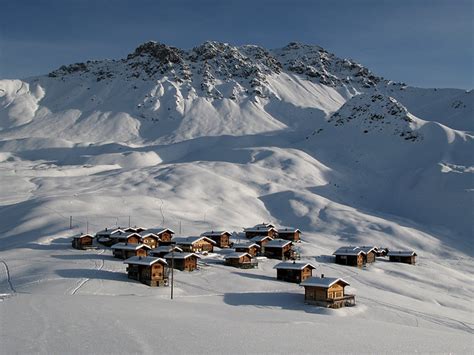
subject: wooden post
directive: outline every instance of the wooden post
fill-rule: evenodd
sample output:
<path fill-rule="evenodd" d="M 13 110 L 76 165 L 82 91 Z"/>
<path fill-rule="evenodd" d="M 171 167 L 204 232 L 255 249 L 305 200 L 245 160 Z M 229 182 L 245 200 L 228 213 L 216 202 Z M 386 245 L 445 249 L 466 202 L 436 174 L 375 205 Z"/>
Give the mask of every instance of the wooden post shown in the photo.
<path fill-rule="evenodd" d="M 171 264 L 171 299 L 173 299 L 174 283 L 174 246 L 172 246 L 172 250 L 171 255 L 172 253 Z"/>
<path fill-rule="evenodd" d="M 69 228 L 72 229 L 72 217 L 71 215 L 69 220 L 70 224 L 69 222 Z"/>
<path fill-rule="evenodd" d="M 130 229 L 131 225 L 131 216 L 128 216 L 128 226 Z"/>

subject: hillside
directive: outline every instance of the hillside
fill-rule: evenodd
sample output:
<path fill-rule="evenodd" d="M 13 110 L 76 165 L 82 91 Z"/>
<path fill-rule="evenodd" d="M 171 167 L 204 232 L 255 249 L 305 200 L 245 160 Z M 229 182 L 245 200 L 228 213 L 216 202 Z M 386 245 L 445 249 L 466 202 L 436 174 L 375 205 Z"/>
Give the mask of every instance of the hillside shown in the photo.
<path fill-rule="evenodd" d="M 139 321 L 124 304 L 135 295 L 162 310 L 164 319 L 170 321 L 172 304 L 159 305 L 169 290 L 151 290 L 142 285 L 127 284 L 122 277 L 124 267 L 101 250 L 82 256 L 69 249 L 69 236 L 89 228 L 89 232 L 111 226 L 132 224 L 148 226 L 165 225 L 185 235 L 221 228 L 238 232 L 244 227 L 267 221 L 302 229 L 304 242 L 299 247 L 304 258 L 318 263 L 319 272 L 346 277 L 360 297 L 359 306 L 339 313 L 314 311 L 299 305 L 300 288 L 273 283 L 272 260 L 247 277 L 221 267 L 206 266 L 196 276 L 179 274 L 183 283 L 177 285 L 178 303 L 197 319 L 204 316 L 193 305 L 217 312 L 204 320 L 213 325 L 205 333 L 230 326 L 223 314 L 234 320 L 254 315 L 254 324 L 266 324 L 280 317 L 311 337 L 304 324 L 326 324 L 328 319 L 349 332 L 363 320 L 364 326 L 380 336 L 379 329 L 390 329 L 386 342 L 402 352 L 413 350 L 397 341 L 404 337 L 420 342 L 418 351 L 465 351 L 473 330 L 470 277 L 473 270 L 473 121 L 472 92 L 454 89 L 419 89 L 381 78 L 357 62 L 337 57 L 320 47 L 294 43 L 271 51 L 254 45 L 238 47 L 211 41 L 187 51 L 151 41 L 139 46 L 125 58 L 70 64 L 43 76 L 18 80 L 0 80 L 0 258 L 9 266 L 10 276 L 0 274 L 0 294 L 18 294 L 0 303 L 1 317 L 9 317 L 27 301 L 37 327 L 61 320 L 55 315 L 46 322 L 42 317 L 57 304 L 62 313 L 77 303 L 64 293 L 102 305 L 105 319 L 114 323 L 112 308 L 123 307 L 137 330 Z M 393 268 L 393 264 L 380 262 L 368 270 L 355 270 L 333 265 L 329 256 L 340 244 L 374 245 L 417 250 L 420 261 L 416 267 Z M 242 341 L 259 328 L 248 324 L 249 334 L 231 327 L 223 346 L 235 335 Z M 272 323 L 267 336 L 287 330 L 284 325 Z M 109 351 L 134 351 L 125 340 Z M 141 310 L 140 316 L 154 324 L 159 320 Z M 142 336 L 142 351 L 149 351 L 151 344 Z M 368 334 L 354 334 L 363 344 Z M 309 348 L 301 345 L 295 351 L 308 352 Z M 344 342 L 344 351 L 351 351 L 350 342 Z M 29 300 L 27 294 L 39 295 L 35 301 Z M 73 230 L 68 229 L 70 215 L 73 219 Z M 458 339 L 444 344 L 437 339 Z M 266 350 L 260 345 L 255 345 L 255 352 Z M 458 288 L 457 296 L 445 291 Z M 128 332 L 122 323 L 119 334 Z M 51 336 L 51 329 L 38 336 Z M 14 347 L 10 339 L 6 352 Z M 45 342 L 41 352 L 50 350 Z"/>

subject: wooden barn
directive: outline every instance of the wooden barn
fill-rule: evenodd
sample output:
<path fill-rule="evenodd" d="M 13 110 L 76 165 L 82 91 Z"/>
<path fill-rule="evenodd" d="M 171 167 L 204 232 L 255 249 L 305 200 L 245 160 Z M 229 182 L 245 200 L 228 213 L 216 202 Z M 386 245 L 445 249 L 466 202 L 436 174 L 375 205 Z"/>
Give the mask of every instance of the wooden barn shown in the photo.
<path fill-rule="evenodd" d="M 341 247 L 332 254 L 335 255 L 335 262 L 338 264 L 352 266 L 362 267 L 366 262 L 366 253 L 362 250 L 357 247 L 350 246 L 346 247 Z"/>
<path fill-rule="evenodd" d="M 78 236 L 74 236 L 72 242 L 72 246 L 73 248 L 83 250 L 93 248 L 93 241 L 94 237 L 90 234 L 82 234 Z"/>
<path fill-rule="evenodd" d="M 286 240 L 289 240 L 293 242 L 297 242 L 301 240 L 300 239 L 301 232 L 299 229 L 291 228 L 283 228 L 277 230 L 278 236 L 278 238 Z"/>
<path fill-rule="evenodd" d="M 265 246 L 265 250 L 264 255 L 268 258 L 283 260 L 294 259 L 295 257 L 295 253 L 292 248 L 292 242 L 287 240 L 279 239 L 275 239 L 268 242 Z"/>
<path fill-rule="evenodd" d="M 115 258 L 126 259 L 131 258 L 129 257 L 135 256 L 146 257 L 147 253 L 150 248 L 149 246 L 142 244 L 117 243 L 112 246 L 113 255 Z"/>
<path fill-rule="evenodd" d="M 277 271 L 277 279 L 283 281 L 295 283 L 300 283 L 308 278 L 312 277 L 312 270 L 316 269 L 316 267 L 310 263 L 282 262 L 274 266 Z"/>
<path fill-rule="evenodd" d="M 164 256 L 167 262 L 169 267 L 183 271 L 192 271 L 198 269 L 198 260 L 200 257 L 194 253 L 183 252 L 181 253 L 169 253 Z"/>
<path fill-rule="evenodd" d="M 372 263 L 376 261 L 377 252 L 377 248 L 374 246 L 362 246 L 357 248 L 365 252 L 365 262 L 368 263 Z"/>
<path fill-rule="evenodd" d="M 195 253 L 198 252 L 213 252 L 213 248 L 216 243 L 211 239 L 207 237 L 201 236 L 200 237 L 196 236 L 197 237 L 174 237 L 171 241 L 184 250 L 182 251 Z"/>
<path fill-rule="evenodd" d="M 95 237 L 98 243 L 99 243 L 106 246 L 110 246 L 118 242 L 115 238 L 115 235 L 121 233 L 125 233 L 123 229 L 119 228 L 104 228 L 106 229 L 100 231 L 96 233 Z"/>
<path fill-rule="evenodd" d="M 173 243 L 172 240 L 174 232 L 170 229 L 162 227 L 157 227 L 155 228 L 147 229 L 146 232 L 151 233 L 155 235 L 159 238 L 159 244 L 162 245 L 168 245 Z"/>
<path fill-rule="evenodd" d="M 272 238 L 276 238 L 277 234 L 277 230 L 274 225 L 267 223 L 261 223 L 263 224 L 258 224 L 253 227 L 248 228 L 244 228 L 244 232 L 246 236 L 248 239 L 252 238 L 256 236 L 268 236 Z"/>
<path fill-rule="evenodd" d="M 140 233 L 146 230 L 146 228 L 134 226 L 135 227 L 129 227 L 122 229 L 126 232 L 133 233 L 131 232 Z"/>
<path fill-rule="evenodd" d="M 224 257 L 225 263 L 226 265 L 244 269 L 253 268 L 259 267 L 258 266 L 258 262 L 254 259 L 252 257 L 249 253 L 243 252 L 236 252 L 228 254 Z"/>
<path fill-rule="evenodd" d="M 388 248 L 379 248 L 381 247 L 377 248 L 376 255 L 378 257 L 385 257 L 388 253 L 389 252 Z"/>
<path fill-rule="evenodd" d="M 160 257 L 162 258 L 169 253 L 173 251 L 176 253 L 182 253 L 183 249 L 175 245 L 167 245 L 163 246 L 160 246 L 154 249 L 151 249 L 148 253 L 149 256 Z"/>
<path fill-rule="evenodd" d="M 265 245 L 270 241 L 274 239 L 266 235 L 264 236 L 256 236 L 250 239 L 250 242 L 255 243 L 259 245 L 261 249 L 259 250 L 263 253 Z"/>
<path fill-rule="evenodd" d="M 228 248 L 230 243 L 230 238 L 231 234 L 229 232 L 225 231 L 209 231 L 201 234 L 201 236 L 203 236 L 207 237 L 211 239 L 215 242 L 217 247 L 222 248 Z"/>
<path fill-rule="evenodd" d="M 321 278 L 317 277 L 311 277 L 302 282 L 300 285 L 305 288 L 305 303 L 328 308 L 338 308 L 346 306 L 355 306 L 355 296 L 353 295 L 345 294 L 345 287 L 350 284 L 340 278 L 327 278 L 321 275 Z"/>
<path fill-rule="evenodd" d="M 148 245 L 149 247 L 153 249 L 159 246 L 159 242 L 160 240 L 159 236 L 151 232 L 147 231 L 143 231 L 139 233 L 141 243 Z"/>
<path fill-rule="evenodd" d="M 124 263 L 128 265 L 127 270 L 128 274 L 128 278 L 139 281 L 150 286 L 168 286 L 168 276 L 169 272 L 166 260 L 161 258 L 149 257 L 134 256 L 124 261 Z"/>
<path fill-rule="evenodd" d="M 256 243 L 237 243 L 239 244 L 234 244 L 233 247 L 234 248 L 236 252 L 244 252 L 249 254 L 253 257 L 257 256 L 258 252 L 259 254 L 260 246 Z"/>
<path fill-rule="evenodd" d="M 394 262 L 404 263 L 411 264 L 415 264 L 416 262 L 416 258 L 417 254 L 413 251 L 389 251 L 388 253 L 389 261 Z"/>
<path fill-rule="evenodd" d="M 141 235 L 135 232 L 125 232 L 123 233 L 116 233 L 113 238 L 113 240 L 117 243 L 140 244 L 141 240 Z"/>

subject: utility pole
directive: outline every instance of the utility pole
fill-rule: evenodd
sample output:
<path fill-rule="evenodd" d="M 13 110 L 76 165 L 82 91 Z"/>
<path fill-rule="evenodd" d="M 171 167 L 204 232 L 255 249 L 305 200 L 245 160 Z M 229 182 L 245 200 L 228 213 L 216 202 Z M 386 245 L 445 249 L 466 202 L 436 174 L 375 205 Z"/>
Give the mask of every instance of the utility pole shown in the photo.
<path fill-rule="evenodd" d="M 72 216 L 70 216 L 69 223 L 69 228 L 72 229 Z"/>
<path fill-rule="evenodd" d="M 86 218 L 86 234 L 88 234 L 89 229 L 89 225 L 88 218 Z"/>
<path fill-rule="evenodd" d="M 130 229 L 131 225 L 131 216 L 128 216 L 128 226 Z"/>
<path fill-rule="evenodd" d="M 174 246 L 172 246 L 172 250 L 171 252 L 172 256 L 171 261 L 171 299 L 173 299 L 174 283 Z"/>
<path fill-rule="evenodd" d="M 179 224 L 179 235 L 182 235 L 182 224 L 180 219 Z"/>

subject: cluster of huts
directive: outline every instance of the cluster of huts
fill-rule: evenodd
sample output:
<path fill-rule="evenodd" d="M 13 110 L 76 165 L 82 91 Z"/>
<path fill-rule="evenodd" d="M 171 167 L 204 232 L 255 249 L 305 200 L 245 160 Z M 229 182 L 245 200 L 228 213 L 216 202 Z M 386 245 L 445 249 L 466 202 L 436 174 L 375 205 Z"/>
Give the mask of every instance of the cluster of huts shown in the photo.
<path fill-rule="evenodd" d="M 300 241 L 301 230 L 294 228 L 276 228 L 273 224 L 263 223 L 243 230 L 245 241 L 231 242 L 232 234 L 226 231 L 207 231 L 198 236 L 179 237 L 169 228 L 157 228 L 147 229 L 139 227 L 117 228 L 107 228 L 93 235 L 85 233 L 73 238 L 72 247 L 79 249 L 94 248 L 94 241 L 111 248 L 114 257 L 122 259 L 127 266 L 128 277 L 151 286 L 167 286 L 170 269 L 178 269 L 182 271 L 192 271 L 198 268 L 198 261 L 202 254 L 213 252 L 215 247 L 230 250 L 224 255 L 225 265 L 241 268 L 254 268 L 258 266 L 257 257 L 262 256 L 283 261 L 275 266 L 277 280 L 296 283 L 305 288 L 305 303 L 334 308 L 355 305 L 355 295 L 345 294 L 344 288 L 350 284 L 340 278 L 322 277 L 313 277 L 312 272 L 316 267 L 310 263 L 296 262 L 299 257 L 293 248 L 295 243 Z M 416 253 L 407 251 L 390 251 L 383 248 L 349 246 L 340 248 L 334 252 L 336 263 L 359 267 L 376 261 L 376 257 L 389 256 L 390 261 L 394 261 L 415 264 Z"/>

